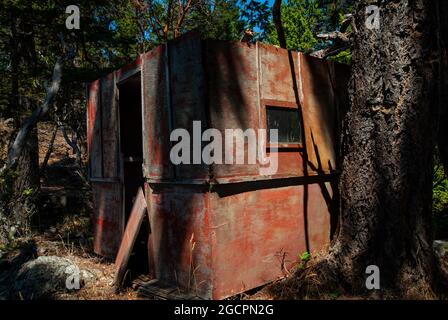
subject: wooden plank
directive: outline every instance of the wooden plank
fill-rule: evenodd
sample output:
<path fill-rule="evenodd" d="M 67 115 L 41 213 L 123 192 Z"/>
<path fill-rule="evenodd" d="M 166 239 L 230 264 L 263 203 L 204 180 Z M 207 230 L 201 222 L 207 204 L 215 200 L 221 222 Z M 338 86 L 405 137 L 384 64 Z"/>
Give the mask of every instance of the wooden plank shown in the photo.
<path fill-rule="evenodd" d="M 117 291 L 120 288 L 124 277 L 132 250 L 137 237 L 146 212 L 147 206 L 144 194 L 141 188 L 139 188 L 136 199 L 133 206 L 119 249 L 115 262 L 116 274 L 114 284 Z"/>
<path fill-rule="evenodd" d="M 138 289 L 138 294 L 143 297 L 160 300 L 202 300 L 195 295 L 181 290 L 177 287 L 173 285 L 168 284 L 158 279 L 154 279 L 140 285 Z"/>

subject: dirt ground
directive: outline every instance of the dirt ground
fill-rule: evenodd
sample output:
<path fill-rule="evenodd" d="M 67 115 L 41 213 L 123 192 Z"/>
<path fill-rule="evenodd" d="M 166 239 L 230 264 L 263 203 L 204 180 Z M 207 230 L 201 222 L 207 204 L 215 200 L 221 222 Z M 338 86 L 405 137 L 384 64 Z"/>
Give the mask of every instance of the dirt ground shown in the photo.
<path fill-rule="evenodd" d="M 63 240 L 57 241 L 46 240 L 45 237 L 37 237 L 35 238 L 39 254 L 57 256 L 69 259 L 81 269 L 91 272 L 96 277 L 91 281 L 86 283 L 83 287 L 78 290 L 75 289 L 70 291 L 58 293 L 55 297 L 58 299 L 69 300 L 127 300 L 138 299 L 137 292 L 130 288 L 120 293 L 115 293 L 113 286 L 115 271 L 113 263 L 86 251 L 80 247 L 71 246 Z"/>

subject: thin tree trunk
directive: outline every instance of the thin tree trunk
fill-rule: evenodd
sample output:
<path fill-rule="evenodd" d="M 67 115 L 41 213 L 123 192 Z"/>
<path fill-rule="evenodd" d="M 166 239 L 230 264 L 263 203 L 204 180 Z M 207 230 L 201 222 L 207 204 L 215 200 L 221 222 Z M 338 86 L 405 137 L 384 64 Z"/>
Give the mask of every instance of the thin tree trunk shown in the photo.
<path fill-rule="evenodd" d="M 53 151 L 54 147 L 54 143 L 57 133 L 58 129 L 58 125 L 55 125 L 50 141 L 49 145 L 42 164 L 40 170 L 41 172 L 45 172 L 47 165 Z"/>
<path fill-rule="evenodd" d="M 365 292 L 366 266 L 375 265 L 380 269 L 381 288 L 408 297 L 428 297 L 432 295 L 434 264 L 432 245 L 431 189 L 432 185 L 432 158 L 435 133 L 433 129 L 435 110 L 432 97 L 437 96 L 437 43 L 435 35 L 435 2 L 422 0 L 410 1 L 380 2 L 380 29 L 369 29 L 366 25 L 366 9 L 370 1 L 360 1 L 356 8 L 355 21 L 359 31 L 355 36 L 353 52 L 352 77 L 349 88 L 350 108 L 345 119 L 343 137 L 343 159 L 340 186 L 341 202 L 338 233 L 331 249 L 330 260 L 339 271 L 341 282 L 354 292 Z"/>
<path fill-rule="evenodd" d="M 274 5 L 273 3 L 272 13 L 274 25 L 275 26 L 279 42 L 281 48 L 286 48 L 287 47 L 285 34 L 282 23 L 281 16 L 281 5 L 282 1 L 280 0 L 275 0 Z"/>

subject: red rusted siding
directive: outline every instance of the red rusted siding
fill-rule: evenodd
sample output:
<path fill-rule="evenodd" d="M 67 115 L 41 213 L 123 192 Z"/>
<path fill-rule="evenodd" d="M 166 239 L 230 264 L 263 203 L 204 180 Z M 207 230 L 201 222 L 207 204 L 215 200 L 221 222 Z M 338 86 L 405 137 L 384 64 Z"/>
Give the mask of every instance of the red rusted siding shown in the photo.
<path fill-rule="evenodd" d="M 331 74 L 332 74 L 332 64 L 327 61 L 307 56 L 300 55 L 301 82 L 303 90 L 303 112 L 306 143 L 306 148 L 308 159 L 308 168 L 310 173 L 323 172 L 328 173 L 336 169 L 336 154 L 335 149 L 336 137 L 337 113 L 336 109 L 337 105 Z"/>
<path fill-rule="evenodd" d="M 101 134 L 108 134 L 106 141 L 99 140 L 101 156 L 90 156 L 100 162 L 107 182 L 93 181 L 96 225 L 95 234 L 95 251 L 102 254 L 113 255 L 124 226 L 122 207 L 123 203 L 119 161 L 113 160 L 120 142 L 113 137 L 117 123 L 114 114 L 116 82 L 126 77 L 137 66 L 141 65 L 141 83 L 143 102 L 143 169 L 146 180 L 145 191 L 150 219 L 150 232 L 148 244 L 149 267 L 156 277 L 206 298 L 220 299 L 266 283 L 284 275 L 285 269 L 296 263 L 297 255 L 305 250 L 318 251 L 327 247 L 330 239 L 330 209 L 332 198 L 331 182 L 336 165 L 335 153 L 337 125 L 347 101 L 343 93 L 347 81 L 346 68 L 332 62 L 323 61 L 267 45 L 201 40 L 196 34 L 190 34 L 146 53 L 133 66 L 124 68 L 101 82 L 105 91 L 100 94 L 109 110 L 99 118 L 94 95 L 89 98 L 88 113 L 89 152 L 95 155 L 96 123 L 107 122 Z M 301 124 L 304 129 L 303 144 L 293 149 L 278 151 L 279 165 L 277 174 L 261 177 L 259 164 L 234 165 L 216 164 L 211 166 L 199 165 L 174 166 L 170 161 L 169 154 L 172 143 L 168 140 L 172 129 L 183 128 L 192 131 L 192 121 L 200 120 L 204 128 L 216 128 L 224 134 L 225 129 L 255 129 L 266 128 L 266 106 L 278 105 L 298 108 L 302 115 Z M 89 89 L 92 94 L 98 91 L 93 83 Z"/>
<path fill-rule="evenodd" d="M 170 123 L 169 97 L 166 67 L 167 60 L 165 51 L 167 46 L 163 45 L 158 47 L 142 56 L 142 83 L 143 105 L 143 140 L 144 174 L 146 178 L 158 180 L 163 179 L 169 179 L 174 177 L 172 165 L 169 160 L 170 143 L 169 138 L 171 124 Z"/>
<path fill-rule="evenodd" d="M 260 95 L 261 99 L 283 101 L 297 103 L 296 94 L 294 88 L 293 76 L 291 72 L 290 57 L 292 57 L 297 89 L 300 96 L 300 71 L 298 63 L 298 52 L 289 52 L 285 49 L 263 44 L 259 44 L 259 58 L 260 64 L 259 68 L 260 76 Z"/>
<path fill-rule="evenodd" d="M 324 249 L 329 245 L 330 217 L 326 201 L 318 182 L 311 185 L 297 185 L 297 181 L 278 180 L 259 182 L 255 187 L 250 183 L 216 186 L 210 194 L 204 186 L 158 185 L 147 188 L 147 198 L 151 219 L 151 246 L 149 251 L 150 265 L 154 265 L 156 277 L 183 288 L 190 288 L 191 292 L 207 299 L 221 299 L 264 284 L 286 275 L 287 270 L 297 263 L 298 255 L 309 249 L 314 253 Z M 322 182 L 330 196 L 332 192 L 328 183 Z M 309 228 L 305 232 L 305 220 Z"/>
<path fill-rule="evenodd" d="M 259 113 L 258 106 L 259 102 L 257 63 L 257 51 L 255 46 L 250 47 L 244 43 L 232 43 L 208 40 L 206 44 L 206 61 L 209 126 L 220 130 L 223 138 L 223 143 L 233 143 L 225 140 L 225 129 L 240 129 L 244 130 L 251 128 L 255 130 L 259 129 Z M 213 179 L 255 176 L 259 175 L 259 164 L 241 164 L 237 165 L 213 164 L 212 169 Z M 244 150 L 245 159 L 247 159 L 247 143 L 245 143 Z"/>
<path fill-rule="evenodd" d="M 89 172 L 91 177 L 102 177 L 102 145 L 101 141 L 102 137 L 101 128 L 101 120 L 100 91 L 100 81 L 96 80 L 88 86 L 87 115 L 87 141 L 89 160 Z"/>
<path fill-rule="evenodd" d="M 202 43 L 199 37 L 195 33 L 189 34 L 168 44 L 169 67 L 168 69 L 170 80 L 170 104 L 172 112 L 172 125 L 173 129 L 180 128 L 186 129 L 193 138 L 193 121 L 201 121 L 202 131 L 207 128 L 207 122 L 205 110 L 205 95 L 204 72 L 202 58 Z M 207 165 L 202 164 L 186 164 L 175 165 L 176 173 L 176 179 L 195 180 L 203 181 L 207 179 L 209 174 Z M 190 148 L 193 149 L 193 141 Z M 191 156 L 193 154 L 191 149 Z"/>
<path fill-rule="evenodd" d="M 222 298 L 256 287 L 285 275 L 285 268 L 290 268 L 295 261 L 297 254 L 306 250 L 304 238 L 304 231 L 302 206 L 301 187 L 284 187 L 286 188 L 257 190 L 229 195 L 221 198 L 216 192 L 212 196 L 213 217 L 211 224 L 213 228 L 212 237 L 214 280 L 213 297 Z M 232 261 L 232 267 L 230 267 L 228 261 Z"/>
<path fill-rule="evenodd" d="M 150 213 L 151 235 L 149 255 L 151 265 L 155 266 L 153 272 L 157 278 L 191 291 L 206 298 L 211 298 L 212 279 L 210 231 L 209 223 L 210 215 L 208 208 L 208 200 L 209 194 L 204 186 L 196 185 L 175 185 L 162 184 L 147 188 L 147 196 L 148 208 Z"/>
<path fill-rule="evenodd" d="M 114 259 L 119 247 L 124 228 L 124 222 L 122 210 L 122 188 L 120 183 L 102 182 L 92 182 L 93 203 L 94 217 L 93 215 L 94 233 L 94 244 L 93 246 L 94 252 L 100 255 Z"/>
<path fill-rule="evenodd" d="M 87 135 L 89 155 L 89 162 L 94 211 L 93 219 L 94 227 L 94 251 L 99 254 L 110 258 L 114 258 L 120 243 L 124 228 L 123 195 L 121 165 L 119 146 L 118 96 L 117 79 L 122 80 L 139 71 L 140 65 L 140 58 L 137 61 L 90 84 L 89 89 L 89 96 L 87 108 Z"/>
<path fill-rule="evenodd" d="M 103 178 L 117 178 L 119 175 L 119 140 L 117 90 L 115 78 L 115 73 L 111 73 L 101 79 L 101 98 L 102 130 L 102 146 L 103 152 L 102 156 L 103 162 Z"/>
<path fill-rule="evenodd" d="M 141 70 L 142 62 L 142 58 L 140 55 L 135 61 L 127 65 L 126 65 L 119 69 L 115 71 L 116 82 L 118 83 L 123 81 L 129 78 L 137 73 Z"/>

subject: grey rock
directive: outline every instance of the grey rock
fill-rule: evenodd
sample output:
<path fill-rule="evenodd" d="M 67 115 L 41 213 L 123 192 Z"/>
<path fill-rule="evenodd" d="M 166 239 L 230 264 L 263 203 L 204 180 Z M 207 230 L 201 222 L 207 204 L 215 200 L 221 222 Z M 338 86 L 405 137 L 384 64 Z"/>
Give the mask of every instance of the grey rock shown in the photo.
<path fill-rule="evenodd" d="M 21 299 L 51 299 L 53 295 L 59 292 L 74 290 L 80 289 L 87 281 L 92 281 L 95 275 L 85 270 L 80 270 L 78 266 L 68 259 L 55 256 L 41 256 L 22 265 L 17 274 L 13 283 L 12 293 L 13 297 Z"/>

